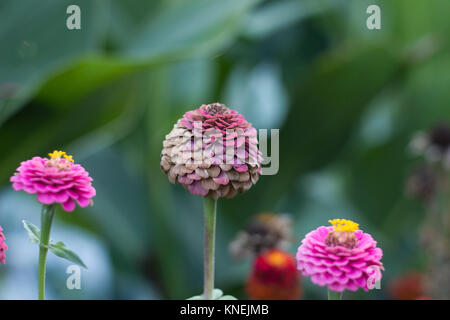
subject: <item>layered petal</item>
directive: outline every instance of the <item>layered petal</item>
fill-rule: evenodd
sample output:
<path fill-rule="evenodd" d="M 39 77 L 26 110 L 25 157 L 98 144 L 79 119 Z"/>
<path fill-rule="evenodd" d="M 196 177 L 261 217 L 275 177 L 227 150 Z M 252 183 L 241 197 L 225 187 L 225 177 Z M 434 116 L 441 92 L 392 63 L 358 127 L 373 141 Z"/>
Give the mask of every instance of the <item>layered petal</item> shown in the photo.
<path fill-rule="evenodd" d="M 2 231 L 3 231 L 2 227 L 0 225 L 0 263 L 1 263 L 5 264 L 5 260 L 6 256 L 5 257 L 5 252 L 8 248 L 5 242 L 5 237 Z"/>
<path fill-rule="evenodd" d="M 258 181 L 258 176 L 261 170 L 262 155 L 258 148 L 258 143 L 256 131 L 245 119 L 241 114 L 218 103 L 203 105 L 199 108 L 188 112 L 175 124 L 172 130 L 165 138 L 161 155 L 161 167 L 171 182 L 181 184 L 193 194 L 215 198 L 224 197 L 233 198 L 237 193 L 246 191 Z"/>

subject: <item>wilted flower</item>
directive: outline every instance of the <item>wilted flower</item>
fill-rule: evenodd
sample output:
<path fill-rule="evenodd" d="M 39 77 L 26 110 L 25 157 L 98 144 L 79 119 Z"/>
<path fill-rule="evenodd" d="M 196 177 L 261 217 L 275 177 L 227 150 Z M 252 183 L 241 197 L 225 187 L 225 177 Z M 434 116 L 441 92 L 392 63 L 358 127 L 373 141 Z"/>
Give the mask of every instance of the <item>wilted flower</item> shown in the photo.
<path fill-rule="evenodd" d="M 421 272 L 411 271 L 393 280 L 389 287 L 389 291 L 390 295 L 393 299 L 400 300 L 412 300 L 423 299 L 425 296 L 425 289 L 424 287 L 425 277 Z"/>
<path fill-rule="evenodd" d="M 437 183 L 437 179 L 435 175 L 431 169 L 425 166 L 413 172 L 409 177 L 406 186 L 406 193 L 412 197 L 427 201 L 429 201 L 434 195 L 436 191 Z"/>
<path fill-rule="evenodd" d="M 290 300 L 299 299 L 301 294 L 300 281 L 300 275 L 296 267 L 296 262 L 294 257 L 288 253 L 278 249 L 273 249 L 262 254 L 256 257 L 254 261 L 252 270 L 246 284 L 246 291 L 249 297 L 253 299 L 274 300 Z"/>
<path fill-rule="evenodd" d="M 430 143 L 440 150 L 443 151 L 447 151 L 450 146 L 450 127 L 446 124 L 440 124 L 432 129 L 429 139 L 430 139 Z"/>
<path fill-rule="evenodd" d="M 434 299 L 449 299 L 450 295 L 450 253 L 448 237 L 450 226 L 450 219 L 448 214 L 450 211 L 448 199 L 450 185 L 448 172 L 450 172 L 450 126 L 447 122 L 435 126 L 427 133 L 418 133 L 411 143 L 412 150 L 417 154 L 423 156 L 427 162 L 421 172 L 413 173 L 409 178 L 407 185 L 407 189 L 411 195 L 420 197 L 425 200 L 425 208 L 427 212 L 421 227 L 420 238 L 428 259 L 427 263 L 425 296 Z"/>
<path fill-rule="evenodd" d="M 376 281 L 381 280 L 381 274 L 380 270 L 384 270 L 381 262 L 382 254 L 382 250 L 376 247 L 376 242 L 371 235 L 357 229 L 359 225 L 349 220 L 341 219 L 335 219 L 329 221 L 333 226 L 322 226 L 312 231 L 306 235 L 298 249 L 297 255 L 298 269 L 301 270 L 303 275 L 311 276 L 311 281 L 320 286 L 328 286 L 328 290 L 340 292 L 346 290 L 355 291 L 359 288 L 366 290 L 372 288 Z"/>
<path fill-rule="evenodd" d="M 228 108 L 224 104 L 213 103 L 185 113 L 164 140 L 161 161 L 161 167 L 172 183 L 179 183 L 189 190 L 192 194 L 210 197 L 216 199 L 223 197 L 232 198 L 239 192 L 243 192 L 247 190 L 258 181 L 258 177 L 261 170 L 261 153 L 258 149 L 257 131 L 245 119 L 241 114 Z"/>
<path fill-rule="evenodd" d="M 230 253 L 236 258 L 241 258 L 249 256 L 255 256 L 265 251 L 276 248 L 286 248 L 290 243 L 292 238 L 291 231 L 291 218 L 287 215 L 278 215 L 270 213 L 265 213 L 256 215 L 244 230 L 240 231 L 230 245 Z"/>
<path fill-rule="evenodd" d="M 411 143 L 411 148 L 413 152 L 417 154 L 422 155 L 430 162 L 441 162 L 444 168 L 450 169 L 450 126 L 446 124 L 439 124 L 432 128 L 429 133 L 420 132 L 416 134 Z"/>
<path fill-rule="evenodd" d="M 420 237 L 421 241 L 427 261 L 426 274 L 426 281 L 424 281 L 424 296 L 433 299 L 442 299 L 446 300 L 450 299 L 450 244 L 449 240 L 450 222 L 450 210 L 447 205 L 440 209 L 436 210 L 436 204 L 435 207 L 430 208 L 422 225 Z"/>
<path fill-rule="evenodd" d="M 5 252 L 8 248 L 5 242 L 5 237 L 2 231 L 3 231 L 2 227 L 0 225 L 0 262 L 4 264 L 5 264 L 5 256 L 6 258 Z"/>
<path fill-rule="evenodd" d="M 49 154 L 49 158 L 33 157 L 31 160 L 23 161 L 17 169 L 17 172 L 9 179 L 13 184 L 14 191 L 23 190 L 30 194 L 37 194 L 37 200 L 41 203 L 47 205 L 56 203 L 60 203 L 65 211 L 74 211 L 77 202 L 81 207 L 85 207 L 92 203 L 91 198 L 95 196 L 96 192 L 91 183 L 93 179 L 89 175 L 81 165 L 73 163 L 73 158 L 62 151 L 55 151 Z"/>

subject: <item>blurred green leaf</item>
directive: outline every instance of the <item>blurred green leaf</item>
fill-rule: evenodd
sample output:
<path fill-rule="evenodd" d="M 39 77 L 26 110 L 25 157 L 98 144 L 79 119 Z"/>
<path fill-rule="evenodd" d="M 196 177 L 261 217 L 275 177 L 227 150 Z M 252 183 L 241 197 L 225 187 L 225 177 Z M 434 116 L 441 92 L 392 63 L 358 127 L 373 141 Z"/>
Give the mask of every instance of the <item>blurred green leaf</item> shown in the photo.
<path fill-rule="evenodd" d="M 145 178 L 135 172 L 123 156 L 113 149 L 107 147 L 104 152 L 96 154 L 86 159 L 85 164 L 94 180 L 93 184 L 97 190 L 101 190 L 94 199 L 94 206 L 88 210 L 78 210 L 76 214 L 90 219 L 96 228 L 96 232 L 106 239 L 114 257 L 119 257 L 124 268 L 133 268 L 134 263 L 151 254 L 147 251 L 150 244 L 153 227 L 148 220 L 148 213 L 149 209 L 146 197 Z"/>
<path fill-rule="evenodd" d="M 424 0 L 416 1 L 412 6 L 410 1 L 406 0 L 394 1 L 385 1 L 385 7 L 389 13 L 388 17 L 390 17 L 392 34 L 395 38 L 396 42 L 406 45 L 411 44 L 428 34 L 432 34 L 442 41 L 447 49 L 450 44 L 447 34 L 450 32 L 450 21 L 448 18 L 448 13 L 450 10 L 450 2 L 441 0 L 435 1 L 428 1 Z"/>
<path fill-rule="evenodd" d="M 407 150 L 405 146 L 410 142 L 403 137 L 399 136 L 382 145 L 374 147 L 360 153 L 356 153 L 353 159 L 347 159 L 347 165 L 351 167 L 348 169 L 349 180 L 349 191 L 352 198 L 353 202 L 360 210 L 366 214 L 368 220 L 375 226 L 381 226 L 384 220 L 390 213 L 404 193 L 404 184 L 406 180 L 406 171 L 404 167 L 407 162 Z"/>
<path fill-rule="evenodd" d="M 27 231 L 30 241 L 33 243 L 39 244 L 40 242 L 40 229 L 31 223 L 24 220 L 22 222 L 26 231 Z"/>
<path fill-rule="evenodd" d="M 336 5 L 336 1 L 328 0 L 305 0 L 301 1 L 295 0 L 286 0 L 282 1 L 278 1 L 270 2 L 252 13 L 246 21 L 244 33 L 246 36 L 254 38 L 261 38 L 269 36 L 277 32 L 279 32 L 293 24 L 329 9 Z"/>
<path fill-rule="evenodd" d="M 261 0 L 231 0 L 227 1 L 213 0 L 193 0 L 165 11 L 148 24 L 137 36 L 130 39 L 130 43 L 126 48 L 125 53 L 135 58 L 144 60 L 164 56 L 168 56 L 174 59 L 181 56 L 185 58 L 200 54 L 212 53 L 230 43 L 234 35 L 242 25 L 246 13 Z"/>
<path fill-rule="evenodd" d="M 112 121 L 128 114 L 137 119 L 141 113 L 143 105 L 138 102 L 140 89 L 146 83 L 142 81 L 142 73 L 137 75 L 124 78 L 116 81 L 109 86 L 99 89 L 94 94 L 85 96 L 80 100 L 73 103 L 68 100 L 68 105 L 62 104 L 55 106 L 34 101 L 3 125 L 0 134 L 0 147 L 9 152 L 0 159 L 0 181 L 4 182 L 13 172 L 20 162 L 35 155 L 43 155 L 56 148 L 66 148 L 69 143 L 88 135 L 100 128 L 105 128 L 113 123 Z M 121 133 L 116 125 L 112 134 L 117 135 Z M 122 126 L 128 122 L 121 122 Z M 126 126 L 121 127 L 126 131 Z M 22 138 L 17 140 L 17 136 Z"/>
<path fill-rule="evenodd" d="M 61 72 L 54 75 L 45 82 L 35 96 L 35 100 L 49 105 L 55 108 L 69 108 L 75 102 L 81 98 L 109 84 L 122 77 L 126 76 L 142 67 L 138 64 L 134 64 L 115 59 L 98 56 L 90 56 L 78 60 L 72 65 Z"/>
<path fill-rule="evenodd" d="M 304 82 L 296 86 L 292 93 L 293 99 L 285 122 L 280 131 L 280 170 L 275 176 L 261 176 L 259 182 L 243 196 L 226 202 L 225 207 L 227 212 L 257 212 L 274 209 L 278 200 L 291 191 L 300 175 L 308 171 L 317 169 L 331 162 L 339 153 L 346 144 L 356 128 L 363 113 L 369 103 L 383 88 L 394 80 L 400 69 L 400 61 L 396 55 L 380 46 L 356 44 L 352 46 L 346 46 L 328 53 L 316 60 Z"/>
<path fill-rule="evenodd" d="M 40 1 L 38 6 L 33 0 L 14 1 L 10 0 L 3 0 L 0 5 L 0 125 L 20 108 L 40 86 L 44 79 L 54 72 L 61 69 L 65 64 L 76 56 L 97 50 L 99 37 L 105 29 L 104 21 L 96 17 L 102 13 L 101 1 L 77 0 L 73 1 L 63 0 L 57 2 L 50 0 Z M 71 31 L 66 28 L 66 8 L 72 4 L 79 5 L 82 9 L 82 29 Z"/>
<path fill-rule="evenodd" d="M 100 34 L 104 35 L 110 26 L 112 32 L 118 32 L 105 16 L 109 11 L 107 2 L 91 1 L 87 4 L 81 0 L 74 2 L 83 8 L 83 28 L 74 32 L 55 23 L 66 22 L 62 19 L 48 18 L 53 14 L 65 17 L 66 3 L 60 2 L 58 7 L 47 7 L 51 1 L 47 0 L 41 7 L 36 19 L 46 19 L 33 21 L 29 24 L 40 25 L 53 31 L 47 33 L 53 37 L 40 39 L 44 32 L 32 33 L 31 29 L 25 28 L 19 32 L 26 40 L 25 47 L 33 58 L 25 61 L 20 57 L 1 57 L 0 61 L 8 61 L 4 68 L 0 63 L 0 125 L 28 101 L 31 95 L 36 92 L 38 99 L 49 100 L 53 103 L 70 102 L 137 68 L 148 67 L 175 59 L 186 59 L 198 54 L 213 53 L 231 41 L 238 30 L 245 15 L 259 0 L 230 1 L 226 2 L 218 1 L 195 0 L 184 5 L 170 7 L 147 24 L 141 26 L 142 30 L 127 34 L 127 41 L 122 48 L 118 48 L 119 54 L 112 58 L 99 55 Z M 21 19 L 28 7 L 22 5 L 14 6 L 17 2 L 9 1 L 4 10 L 18 10 L 12 23 L 15 28 L 20 28 L 24 25 Z M 98 21 L 96 25 L 85 25 L 85 21 L 93 14 L 97 14 L 102 18 L 89 20 Z M 20 39 L 16 33 L 0 34 L 1 43 L 8 43 L 8 39 L 3 39 L 1 35 Z M 57 51 L 51 44 L 60 42 L 61 37 L 65 39 L 63 46 L 59 46 Z M 130 10 L 135 10 L 135 6 L 124 6 Z M 41 68 L 39 72 L 34 69 L 37 65 Z M 112 7 L 116 9 L 117 3 L 113 2 Z M 22 80 L 15 80 L 20 74 Z M 15 58 L 20 59 L 14 64 Z M 14 52 L 9 49 L 4 52 Z M 92 27 L 95 31 L 89 32 Z"/>

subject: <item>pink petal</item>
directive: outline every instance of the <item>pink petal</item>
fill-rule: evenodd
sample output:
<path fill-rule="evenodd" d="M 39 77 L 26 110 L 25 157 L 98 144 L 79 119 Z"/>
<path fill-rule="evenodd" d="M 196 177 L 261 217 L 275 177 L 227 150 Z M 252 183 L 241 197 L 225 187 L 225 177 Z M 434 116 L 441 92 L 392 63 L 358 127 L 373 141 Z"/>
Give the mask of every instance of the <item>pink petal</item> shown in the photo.
<path fill-rule="evenodd" d="M 75 209 L 75 201 L 72 199 L 70 199 L 68 200 L 62 204 L 62 208 L 66 211 L 71 212 Z"/>

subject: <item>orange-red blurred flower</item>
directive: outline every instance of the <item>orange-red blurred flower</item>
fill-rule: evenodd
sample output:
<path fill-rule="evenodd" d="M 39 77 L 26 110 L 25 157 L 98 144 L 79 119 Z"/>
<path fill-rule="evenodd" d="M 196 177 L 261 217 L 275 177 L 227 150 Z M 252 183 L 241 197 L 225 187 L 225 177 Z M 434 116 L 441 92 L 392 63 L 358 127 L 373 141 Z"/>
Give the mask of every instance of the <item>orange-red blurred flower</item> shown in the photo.
<path fill-rule="evenodd" d="M 418 300 L 427 299 L 424 294 L 424 276 L 421 272 L 411 271 L 393 280 L 389 287 L 389 291 L 390 295 L 393 299 L 400 300 Z"/>
<path fill-rule="evenodd" d="M 300 298 L 302 291 L 300 285 L 300 275 L 297 269 L 297 265 L 294 256 L 284 251 L 277 249 L 273 249 L 257 256 L 254 261 L 252 270 L 247 281 L 246 288 L 247 295 L 252 299 L 271 300 L 292 300 Z"/>

